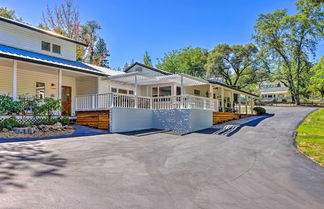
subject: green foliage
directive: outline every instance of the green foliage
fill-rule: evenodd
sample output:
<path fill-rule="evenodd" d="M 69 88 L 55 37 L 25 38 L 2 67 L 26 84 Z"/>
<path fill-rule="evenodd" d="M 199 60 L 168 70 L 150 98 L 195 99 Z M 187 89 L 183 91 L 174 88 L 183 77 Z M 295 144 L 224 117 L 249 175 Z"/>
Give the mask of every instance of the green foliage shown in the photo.
<path fill-rule="evenodd" d="M 254 107 L 253 110 L 259 115 L 265 114 L 266 112 L 265 108 L 261 107 Z"/>
<path fill-rule="evenodd" d="M 95 43 L 94 52 L 94 62 L 93 64 L 104 67 L 109 67 L 108 57 L 110 56 L 110 55 L 105 42 L 103 38 L 99 37 L 98 41 Z"/>
<path fill-rule="evenodd" d="M 299 104 L 301 94 L 307 94 L 306 88 L 307 89 L 309 78 L 309 70 L 312 64 L 309 60 L 309 54 L 314 55 L 319 42 L 324 37 L 324 12 L 322 9 L 320 4 L 310 0 L 300 0 L 296 3 L 297 9 L 297 13 L 291 16 L 288 15 L 286 9 L 281 9 L 269 14 L 260 14 L 257 20 L 255 27 L 256 34 L 253 37 L 263 54 L 264 59 L 262 60 L 266 66 L 277 66 L 272 69 L 276 79 L 282 82 L 289 87 L 290 92 L 295 103 Z"/>
<path fill-rule="evenodd" d="M 207 75 L 214 77 L 218 77 L 224 79 L 225 83 L 229 85 L 234 86 L 241 88 L 251 87 L 252 84 L 256 85 L 255 84 L 267 75 L 266 70 L 260 70 L 257 61 L 257 57 L 258 51 L 257 47 L 250 43 L 245 45 L 236 45 L 230 46 L 227 44 L 220 44 L 215 47 L 209 54 L 206 65 Z"/>
<path fill-rule="evenodd" d="M 22 21 L 21 18 L 17 18 L 15 14 L 15 11 L 14 10 L 10 10 L 5 7 L 0 7 L 0 16 L 10 19 L 20 21 Z"/>
<path fill-rule="evenodd" d="M 148 51 L 145 51 L 145 53 L 143 59 L 144 64 L 148 66 L 153 67 L 152 61 L 148 53 Z"/>
<path fill-rule="evenodd" d="M 186 47 L 179 50 L 174 50 L 168 53 L 161 59 L 157 65 L 158 68 L 169 72 L 176 73 L 182 73 L 198 77 L 204 77 L 206 73 L 205 74 L 205 69 L 204 67 L 207 61 L 208 51 L 205 49 L 197 47 L 195 48 L 190 47 Z"/>
<path fill-rule="evenodd" d="M 61 100 L 57 100 L 52 98 L 45 98 L 44 101 L 44 103 L 40 106 L 39 111 L 40 109 L 40 114 L 44 114 L 46 115 L 48 120 L 51 120 L 53 116 L 57 114 L 57 112 L 61 110 Z"/>
<path fill-rule="evenodd" d="M 12 100 L 14 99 L 13 98 L 9 96 L 5 95 L 0 95 L 0 114 L 7 114 L 5 115 L 16 113 L 19 111 L 17 108 L 16 102 Z"/>
<path fill-rule="evenodd" d="M 303 123 L 298 127 L 296 140 L 299 150 L 312 159 L 317 162 L 324 166 L 324 155 L 323 157 L 324 149 L 324 134 L 323 130 L 324 124 L 324 109 L 320 109 L 316 111 L 307 116 Z"/>
<path fill-rule="evenodd" d="M 65 117 L 60 117 L 58 121 L 59 122 L 63 125 L 70 125 L 70 121 L 69 117 L 63 116 Z"/>
<path fill-rule="evenodd" d="M 320 61 L 318 64 L 311 68 L 310 73 L 311 77 L 310 80 L 310 84 L 308 88 L 316 94 L 317 93 L 319 93 L 321 96 L 322 102 L 324 98 L 324 57 L 321 57 Z"/>
<path fill-rule="evenodd" d="M 13 117 L 8 118 L 0 122 L 0 129 L 2 130 L 4 128 L 11 129 L 15 127 L 26 127 L 30 125 L 30 124 L 25 123 L 21 123 L 16 119 L 17 118 L 13 116 Z"/>
<path fill-rule="evenodd" d="M 58 122 L 59 122 L 59 119 L 57 118 L 45 118 L 43 119 L 36 124 L 37 125 L 53 125 Z"/>

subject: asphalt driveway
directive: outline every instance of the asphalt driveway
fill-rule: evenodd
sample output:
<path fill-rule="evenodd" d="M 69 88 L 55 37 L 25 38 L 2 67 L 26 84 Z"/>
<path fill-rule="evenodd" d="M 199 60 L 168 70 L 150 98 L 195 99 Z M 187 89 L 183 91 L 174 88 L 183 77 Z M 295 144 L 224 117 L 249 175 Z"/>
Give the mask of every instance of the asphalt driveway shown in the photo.
<path fill-rule="evenodd" d="M 165 208 L 207 208 L 216 209 L 220 208 L 273 209 L 301 209 L 324 208 L 324 169 L 298 153 L 293 144 L 294 130 L 302 119 L 314 109 L 297 107 L 283 108 L 268 108 L 272 116 L 239 128 L 229 136 L 212 129 L 199 133 L 194 133 L 183 136 L 169 133 L 145 133 L 134 135 L 109 134 L 48 140 L 5 143 L 0 143 L 0 208 L 60 208 L 78 209 L 87 208 L 91 209 L 100 208 L 150 208 L 154 209 Z"/>

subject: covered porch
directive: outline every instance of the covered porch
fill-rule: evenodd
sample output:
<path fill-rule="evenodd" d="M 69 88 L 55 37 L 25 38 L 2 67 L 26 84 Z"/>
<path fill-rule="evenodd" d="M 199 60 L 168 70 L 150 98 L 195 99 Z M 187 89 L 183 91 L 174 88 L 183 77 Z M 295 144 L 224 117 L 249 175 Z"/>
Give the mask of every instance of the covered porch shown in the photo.
<path fill-rule="evenodd" d="M 97 92 L 98 84 L 98 76 L 90 74 L 67 69 L 62 66 L 61 69 L 59 66 L 55 67 L 50 65 L 37 63 L 33 61 L 10 58 L 0 57 L 0 95 L 10 95 L 14 100 L 18 100 L 19 96 L 30 97 L 35 97 L 40 99 L 49 98 L 60 99 L 62 102 L 62 109 L 61 114 L 67 116 L 73 116 L 75 111 L 73 97 L 79 95 L 90 94 L 94 94 Z"/>
<path fill-rule="evenodd" d="M 108 110 L 113 107 L 132 108 L 157 109 L 193 109 L 210 110 L 214 112 L 228 112 L 244 114 L 252 113 L 253 103 L 253 97 L 251 94 L 232 88 L 220 83 L 214 83 L 198 78 L 183 74 L 156 76 L 145 75 L 138 72 L 110 76 L 106 78 L 111 84 L 110 93 L 81 95 L 75 97 L 75 111 L 83 111 Z M 134 87 L 132 91 L 123 91 L 114 87 L 113 83 L 132 85 Z"/>

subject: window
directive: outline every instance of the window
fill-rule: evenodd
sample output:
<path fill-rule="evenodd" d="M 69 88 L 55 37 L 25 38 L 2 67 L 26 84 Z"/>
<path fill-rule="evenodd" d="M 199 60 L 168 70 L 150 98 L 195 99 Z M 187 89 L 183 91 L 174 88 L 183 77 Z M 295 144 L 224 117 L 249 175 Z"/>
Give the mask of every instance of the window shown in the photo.
<path fill-rule="evenodd" d="M 157 87 L 153 87 L 152 90 L 152 97 L 158 97 L 158 88 Z"/>
<path fill-rule="evenodd" d="M 134 95 L 134 91 L 133 90 L 129 90 L 129 94 L 132 95 Z"/>
<path fill-rule="evenodd" d="M 61 54 L 61 46 L 60 45 L 52 44 L 52 52 L 54 53 Z"/>
<path fill-rule="evenodd" d="M 50 48 L 50 43 L 48 42 L 43 41 L 42 40 L 41 45 L 42 50 L 47 51 L 51 51 Z"/>
<path fill-rule="evenodd" d="M 111 92 L 113 93 L 117 93 L 117 88 L 111 88 Z"/>
<path fill-rule="evenodd" d="M 36 97 L 40 99 L 44 99 L 45 97 L 45 83 L 40 82 L 36 82 Z"/>
<path fill-rule="evenodd" d="M 196 96 L 200 96 L 200 90 L 194 89 L 194 95 Z"/>
<path fill-rule="evenodd" d="M 118 89 L 118 93 L 123 94 L 127 94 L 127 90 L 123 89 Z"/>
<path fill-rule="evenodd" d="M 181 95 L 181 87 L 177 86 L 176 89 L 176 95 Z"/>
<path fill-rule="evenodd" d="M 171 86 L 166 86 L 164 87 L 159 87 L 159 94 L 160 98 L 162 96 L 171 96 Z"/>

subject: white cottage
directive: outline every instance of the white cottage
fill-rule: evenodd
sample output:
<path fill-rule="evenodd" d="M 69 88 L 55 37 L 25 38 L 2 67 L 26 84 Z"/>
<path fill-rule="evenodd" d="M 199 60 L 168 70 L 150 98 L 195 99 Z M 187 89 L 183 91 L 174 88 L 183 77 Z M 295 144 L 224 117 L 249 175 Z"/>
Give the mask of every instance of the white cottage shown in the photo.
<path fill-rule="evenodd" d="M 119 132 L 152 128 L 191 131 L 210 127 L 215 121 L 215 112 L 229 112 L 233 114 L 252 113 L 251 109 L 253 105 L 252 99 L 255 95 L 214 81 L 210 81 L 182 74 L 173 74 L 139 63 L 135 63 L 123 72 L 113 70 L 76 61 L 76 46 L 85 44 L 65 37 L 55 33 L 44 30 L 16 21 L 0 17 L 0 94 L 11 95 L 15 100 L 20 95 L 35 96 L 40 98 L 51 97 L 62 100 L 62 114 L 77 117 L 77 123 L 102 128 L 109 128 L 113 132 Z M 242 106 L 243 96 L 245 101 L 252 101 Z"/>

